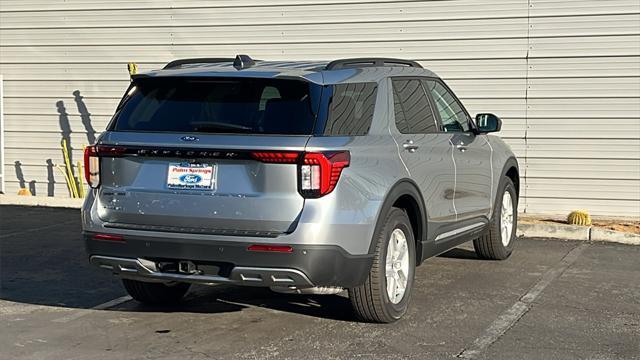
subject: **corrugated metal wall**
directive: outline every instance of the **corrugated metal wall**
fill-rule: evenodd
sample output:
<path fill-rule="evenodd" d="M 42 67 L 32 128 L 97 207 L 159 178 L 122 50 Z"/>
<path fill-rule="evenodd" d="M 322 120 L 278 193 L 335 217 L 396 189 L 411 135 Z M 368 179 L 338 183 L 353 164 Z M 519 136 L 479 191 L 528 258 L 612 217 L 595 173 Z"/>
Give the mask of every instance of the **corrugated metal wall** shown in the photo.
<path fill-rule="evenodd" d="M 518 154 L 525 179 L 521 209 L 535 213 L 562 213 L 575 208 L 588 208 L 595 214 L 640 216 L 640 2 L 636 0 L 458 0 L 441 1 L 321 0 L 300 1 L 294 0 L 176 1 L 0 0 L 0 71 L 4 77 L 6 134 L 5 141 L 7 192 L 12 193 L 34 181 L 37 195 L 68 196 L 63 176 L 50 164 L 62 164 L 60 140 L 68 137 L 74 149 L 74 161 L 81 159 L 81 148 L 103 129 L 128 82 L 126 62 L 136 61 L 142 70 L 150 70 L 178 57 L 231 56 L 239 52 L 263 59 L 301 59 L 318 60 L 358 56 L 389 56 L 416 59 L 442 76 L 461 97 L 471 113 L 489 111 L 499 114 L 506 122 L 501 134 Z"/>

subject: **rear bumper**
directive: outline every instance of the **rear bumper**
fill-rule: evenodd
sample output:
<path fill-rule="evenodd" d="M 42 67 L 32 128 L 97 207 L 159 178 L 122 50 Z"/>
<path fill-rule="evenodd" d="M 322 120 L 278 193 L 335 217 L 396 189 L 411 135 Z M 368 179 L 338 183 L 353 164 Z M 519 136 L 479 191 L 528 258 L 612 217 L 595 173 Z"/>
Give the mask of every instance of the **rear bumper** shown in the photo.
<path fill-rule="evenodd" d="M 110 270 L 115 274 L 123 278 L 153 282 L 163 282 L 172 281 L 202 284 L 228 283 L 240 285 L 257 286 L 294 286 L 298 288 L 312 287 L 313 285 L 307 276 L 300 271 L 292 269 L 242 267 L 234 267 L 228 277 L 211 274 L 186 274 L 174 272 L 161 272 L 155 262 L 144 259 L 135 259 L 94 255 L 89 258 L 91 263 L 105 269 Z"/>
<path fill-rule="evenodd" d="M 106 241 L 93 239 L 94 232 L 85 232 L 84 236 L 87 251 L 93 264 L 111 271 L 117 276 L 147 281 L 176 281 L 207 284 L 214 283 L 226 283 L 253 286 L 294 286 L 298 288 L 306 288 L 316 286 L 329 286 L 352 287 L 362 284 L 368 275 L 372 262 L 372 255 L 351 255 L 337 245 L 315 245 L 291 244 L 294 252 L 288 253 L 262 252 L 247 251 L 247 247 L 253 243 L 235 241 L 231 242 L 177 238 L 173 239 L 144 236 L 125 236 L 123 241 Z M 199 274 L 189 274 L 161 271 L 155 264 L 162 262 L 177 262 L 189 261 L 197 265 L 213 267 L 217 269 L 215 273 Z"/>

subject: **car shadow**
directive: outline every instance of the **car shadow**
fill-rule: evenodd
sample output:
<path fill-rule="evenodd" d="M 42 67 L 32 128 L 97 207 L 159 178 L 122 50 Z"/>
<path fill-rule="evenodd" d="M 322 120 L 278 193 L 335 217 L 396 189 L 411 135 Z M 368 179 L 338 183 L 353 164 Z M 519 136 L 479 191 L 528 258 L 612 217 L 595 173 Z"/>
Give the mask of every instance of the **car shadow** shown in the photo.
<path fill-rule="evenodd" d="M 234 312 L 249 308 L 260 308 L 327 319 L 352 322 L 357 320 L 351 308 L 350 302 L 345 294 L 333 295 L 319 295 L 287 294 L 275 293 L 267 288 L 224 285 L 204 286 L 194 285 L 183 301 L 178 304 L 170 306 L 153 306 L 141 304 L 135 301 L 131 301 L 109 309 L 113 311 L 158 312 L 170 313 L 174 312 L 187 313 L 204 313 L 208 314 Z"/>
<path fill-rule="evenodd" d="M 13 206 L 0 206 L 0 218 L 12 220 L 0 224 L 0 299 L 8 302 L 69 308 L 88 309 L 126 295 L 119 279 L 113 276 L 109 272 L 89 264 L 80 232 L 80 215 L 79 210 Z M 244 287 L 225 285 L 210 286 L 194 286 L 183 302 L 176 307 L 150 307 L 131 301 L 109 309 L 114 310 L 144 312 L 170 312 L 225 313 L 239 311 L 252 307 L 257 307 L 337 320 L 355 321 L 348 298 L 337 295 L 292 295 L 275 293 L 265 288 Z"/>
<path fill-rule="evenodd" d="M 0 206 L 0 218 L 12 220 L 0 224 L 0 294 L 1 300 L 17 303 L 83 309 L 89 309 L 126 295 L 120 281 L 108 272 L 89 264 L 80 232 L 79 210 L 12 206 Z M 131 301 L 113 307 L 108 310 L 139 312 L 166 312 L 225 313 L 241 311 L 247 308 L 261 308 L 322 318 L 345 321 L 357 321 L 345 292 L 335 295 L 279 294 L 265 288 L 217 285 L 213 286 L 194 286 L 182 303 L 175 307 L 151 307 Z M 468 259 L 477 259 L 473 251 L 457 248 L 440 255 L 445 258 Z"/>
<path fill-rule="evenodd" d="M 467 249 L 461 248 L 454 248 L 440 255 L 439 256 L 439 257 L 456 259 L 475 260 L 480 260 L 475 252 L 475 251 Z"/>

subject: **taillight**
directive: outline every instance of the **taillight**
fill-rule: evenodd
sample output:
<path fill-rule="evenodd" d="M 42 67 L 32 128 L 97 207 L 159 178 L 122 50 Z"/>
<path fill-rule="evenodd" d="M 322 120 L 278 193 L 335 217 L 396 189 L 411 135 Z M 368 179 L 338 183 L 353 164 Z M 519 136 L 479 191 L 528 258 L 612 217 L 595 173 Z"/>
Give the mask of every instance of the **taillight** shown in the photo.
<path fill-rule="evenodd" d="M 310 198 L 320 197 L 328 194 L 332 192 L 336 186 L 341 174 L 343 168 L 348 167 L 350 163 L 350 155 L 348 151 L 338 151 L 332 152 L 304 153 L 302 161 L 299 167 L 299 173 L 300 191 L 303 196 Z"/>
<path fill-rule="evenodd" d="M 97 155 L 101 157 L 116 157 L 124 155 L 126 153 L 127 149 L 126 147 L 119 146 L 101 145 L 97 145 L 95 146 L 97 153 Z"/>
<path fill-rule="evenodd" d="M 346 151 L 306 152 L 302 153 L 289 151 L 282 152 L 276 151 L 257 151 L 251 153 L 251 157 L 256 160 L 266 163 L 293 164 L 298 164 L 299 188 L 300 194 L 307 198 L 316 198 L 321 197 L 330 193 L 334 190 L 340 177 L 343 168 L 348 167 L 350 163 L 350 153 Z"/>
<path fill-rule="evenodd" d="M 293 164 L 297 163 L 299 156 L 299 152 L 281 152 L 263 151 L 258 152 L 252 152 L 251 156 L 256 160 L 267 163 L 280 163 Z"/>
<path fill-rule="evenodd" d="M 96 146 L 87 146 L 84 151 L 84 173 L 86 181 L 91 188 L 98 188 L 100 181 L 100 168 L 99 170 L 100 163 L 98 155 L 98 151 Z"/>
<path fill-rule="evenodd" d="M 91 188 L 97 188 L 100 183 L 100 157 L 118 157 L 124 155 L 128 149 L 120 146 L 98 145 L 94 145 L 85 147 L 84 154 L 84 173 L 86 181 Z"/>

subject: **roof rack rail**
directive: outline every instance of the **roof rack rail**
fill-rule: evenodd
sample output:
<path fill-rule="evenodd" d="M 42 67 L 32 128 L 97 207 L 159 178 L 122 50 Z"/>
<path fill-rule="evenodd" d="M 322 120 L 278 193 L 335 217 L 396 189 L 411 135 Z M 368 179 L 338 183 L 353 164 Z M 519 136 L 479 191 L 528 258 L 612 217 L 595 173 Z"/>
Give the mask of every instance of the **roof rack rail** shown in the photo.
<path fill-rule="evenodd" d="M 236 58 L 190 58 L 188 59 L 180 59 L 172 61 L 165 65 L 163 69 L 177 68 L 183 65 L 192 64 L 218 63 L 227 62 L 232 63 Z"/>
<path fill-rule="evenodd" d="M 326 65 L 325 70 L 332 70 L 341 69 L 349 67 L 361 67 L 384 66 L 395 66 L 399 65 L 404 66 L 419 68 L 423 68 L 420 64 L 414 61 L 401 59 L 389 58 L 379 58 L 373 57 L 371 58 L 358 58 L 340 59 L 332 61 Z"/>

